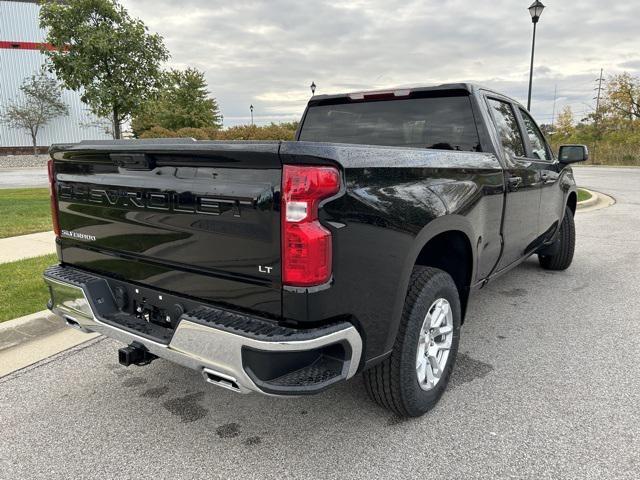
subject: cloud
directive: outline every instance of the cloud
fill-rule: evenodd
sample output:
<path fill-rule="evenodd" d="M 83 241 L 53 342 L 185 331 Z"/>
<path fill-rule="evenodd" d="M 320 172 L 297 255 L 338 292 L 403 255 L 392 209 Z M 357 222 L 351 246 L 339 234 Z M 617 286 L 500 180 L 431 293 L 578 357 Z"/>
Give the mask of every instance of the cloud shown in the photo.
<path fill-rule="evenodd" d="M 161 33 L 173 55 L 169 65 L 182 68 L 190 65 L 205 71 L 209 86 L 221 105 L 227 125 L 247 122 L 250 104 L 254 104 L 256 122 L 298 120 L 310 95 L 309 85 L 313 80 L 318 86 L 317 93 L 329 93 L 415 84 L 434 84 L 458 81 L 474 81 L 526 101 L 532 27 L 526 3 L 509 0 L 497 0 L 483 4 L 476 1 L 360 0 L 355 1 L 319 0 L 304 2 L 289 0 L 252 1 L 170 0 L 123 0 L 124 4 L 133 16 L 141 18 L 151 30 Z M 580 4 L 549 0 L 538 26 L 533 101 L 533 113 L 542 123 L 551 119 L 554 91 L 557 86 L 557 109 L 568 104 L 580 115 L 593 106 L 593 89 L 601 67 L 610 75 L 625 70 L 635 74 L 640 73 L 635 6 L 630 2 L 617 2 L 602 10 L 596 0 L 583 0 Z"/>
<path fill-rule="evenodd" d="M 625 69 L 640 71 L 640 59 L 637 60 L 627 61 L 619 64 L 619 67 Z"/>

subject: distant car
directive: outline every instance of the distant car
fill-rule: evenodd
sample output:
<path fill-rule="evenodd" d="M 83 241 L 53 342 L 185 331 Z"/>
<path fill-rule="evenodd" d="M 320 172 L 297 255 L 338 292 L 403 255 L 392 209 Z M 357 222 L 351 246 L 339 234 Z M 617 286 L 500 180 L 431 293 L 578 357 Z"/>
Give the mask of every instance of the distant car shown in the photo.
<path fill-rule="evenodd" d="M 104 141 L 52 146 L 50 167 L 54 220 L 60 263 L 43 274 L 52 292 L 49 308 L 79 330 L 99 332 L 128 344 L 118 352 L 122 365 L 145 364 L 159 356 L 201 372 L 208 382 L 242 393 L 254 391 L 272 395 L 310 395 L 362 372 L 371 399 L 403 416 L 419 416 L 435 405 L 445 389 L 454 365 L 470 293 L 536 253 L 543 269 L 564 270 L 572 263 L 575 239 L 576 184 L 569 164 L 587 159 L 585 146 L 563 146 L 557 161 L 534 119 L 520 104 L 500 94 L 465 83 L 433 87 L 319 96 L 311 98 L 294 142 L 220 142 L 185 140 Z"/>

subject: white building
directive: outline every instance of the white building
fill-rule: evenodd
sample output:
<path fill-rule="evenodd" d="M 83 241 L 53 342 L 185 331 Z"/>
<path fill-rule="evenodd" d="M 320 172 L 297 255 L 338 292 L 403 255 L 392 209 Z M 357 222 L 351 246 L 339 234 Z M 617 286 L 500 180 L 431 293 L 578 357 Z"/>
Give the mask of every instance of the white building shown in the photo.
<path fill-rule="evenodd" d="M 11 101 L 21 96 L 20 86 L 25 79 L 38 71 L 45 62 L 45 58 L 39 51 L 45 39 L 45 31 L 39 28 L 39 6 L 36 0 L 0 0 L 0 112 Z M 97 126 L 97 119 L 80 100 L 78 92 L 64 91 L 62 97 L 69 109 L 69 115 L 65 117 L 58 117 L 47 124 L 38 135 L 38 145 L 44 147 L 54 143 L 76 142 L 87 139 L 111 139 L 103 127 Z M 28 131 L 11 128 L 0 122 L 0 153 L 29 153 L 30 149 L 21 147 L 31 147 L 32 143 Z"/>

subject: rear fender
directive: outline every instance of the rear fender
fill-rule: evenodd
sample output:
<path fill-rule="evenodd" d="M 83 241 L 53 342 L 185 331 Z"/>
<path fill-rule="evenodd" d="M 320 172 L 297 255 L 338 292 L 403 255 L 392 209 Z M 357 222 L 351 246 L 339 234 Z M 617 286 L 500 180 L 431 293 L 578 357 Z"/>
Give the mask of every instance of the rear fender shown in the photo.
<path fill-rule="evenodd" d="M 477 244 L 473 240 L 475 237 L 469 221 L 464 217 L 457 215 L 446 215 L 435 219 L 422 229 L 415 238 L 411 249 L 405 257 L 402 269 L 401 280 L 396 290 L 392 316 L 387 343 L 385 351 L 390 352 L 394 344 L 401 320 L 403 308 L 406 297 L 408 291 L 410 278 L 418 257 L 424 246 L 432 239 L 438 235 L 450 231 L 459 231 L 466 235 L 470 242 L 473 260 L 471 277 L 472 285 L 476 275 L 477 257 Z"/>

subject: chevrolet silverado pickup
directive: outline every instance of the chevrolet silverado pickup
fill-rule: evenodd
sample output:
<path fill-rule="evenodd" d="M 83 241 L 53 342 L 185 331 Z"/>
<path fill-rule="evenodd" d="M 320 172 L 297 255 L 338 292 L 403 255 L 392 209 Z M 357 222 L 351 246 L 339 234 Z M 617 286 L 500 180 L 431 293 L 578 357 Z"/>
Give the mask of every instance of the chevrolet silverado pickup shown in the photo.
<path fill-rule="evenodd" d="M 520 104 L 503 95 L 471 84 L 447 84 L 442 86 L 315 96 L 309 101 L 294 142 L 224 142 L 183 139 L 100 141 L 51 146 L 49 166 L 53 219 L 59 263 L 43 273 L 51 295 L 48 307 L 71 326 L 86 332 L 98 332 L 124 343 L 118 354 L 122 365 L 144 365 L 159 357 L 199 371 L 205 381 L 239 393 L 258 392 L 270 395 L 303 395 L 316 393 L 361 373 L 372 400 L 402 416 L 419 416 L 432 408 L 444 392 L 453 369 L 470 294 L 535 253 L 544 269 L 564 270 L 572 263 L 575 241 L 576 187 L 570 164 L 588 159 L 586 146 L 566 145 L 556 158 L 533 118 Z"/>

